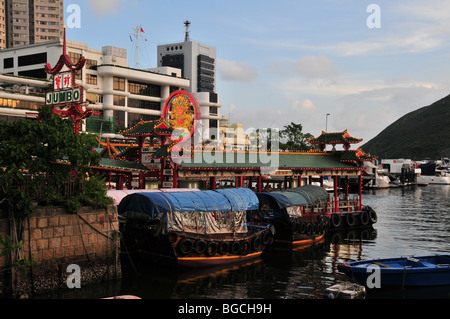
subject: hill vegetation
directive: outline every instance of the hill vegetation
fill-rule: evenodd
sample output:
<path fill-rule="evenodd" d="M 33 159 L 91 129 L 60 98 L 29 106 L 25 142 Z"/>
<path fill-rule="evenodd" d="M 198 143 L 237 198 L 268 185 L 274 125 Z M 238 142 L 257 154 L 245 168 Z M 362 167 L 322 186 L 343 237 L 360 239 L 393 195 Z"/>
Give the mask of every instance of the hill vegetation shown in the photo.
<path fill-rule="evenodd" d="M 361 148 L 366 152 L 378 156 L 379 159 L 388 158 L 404 158 L 416 160 L 431 159 L 439 159 L 443 157 L 450 157 L 450 95 L 428 106 L 423 107 L 404 116 L 386 128 L 377 136 L 365 144 Z"/>

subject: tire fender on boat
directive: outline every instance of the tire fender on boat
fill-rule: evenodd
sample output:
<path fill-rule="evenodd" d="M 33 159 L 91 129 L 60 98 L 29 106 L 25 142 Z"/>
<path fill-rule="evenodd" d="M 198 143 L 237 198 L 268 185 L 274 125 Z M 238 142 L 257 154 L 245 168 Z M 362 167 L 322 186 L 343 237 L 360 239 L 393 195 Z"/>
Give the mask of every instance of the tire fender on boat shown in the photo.
<path fill-rule="evenodd" d="M 214 242 L 208 242 L 205 249 L 205 253 L 207 256 L 212 257 L 217 253 L 217 244 Z"/>
<path fill-rule="evenodd" d="M 246 255 L 248 254 L 250 249 L 250 245 L 248 241 L 246 240 L 244 240 L 240 242 L 240 249 L 239 253 L 242 255 Z"/>
<path fill-rule="evenodd" d="M 261 248 L 261 237 L 255 237 L 252 242 L 252 247 L 254 251 L 259 251 Z"/>
<path fill-rule="evenodd" d="M 360 217 L 361 224 L 365 226 L 366 225 L 369 223 L 369 213 L 366 211 L 362 211 Z"/>
<path fill-rule="evenodd" d="M 223 255 L 227 253 L 229 247 L 227 242 L 220 242 L 217 246 L 217 253 L 221 255 Z"/>
<path fill-rule="evenodd" d="M 341 215 L 339 214 L 333 214 L 331 218 L 331 222 L 334 227 L 337 228 L 341 226 L 342 220 Z"/>
<path fill-rule="evenodd" d="M 201 254 L 205 252 L 207 243 L 204 240 L 200 239 L 199 239 L 195 242 L 194 247 L 194 251 L 199 254 Z"/>
<path fill-rule="evenodd" d="M 181 255 L 184 255 L 182 256 L 189 254 L 193 249 L 193 243 L 191 239 L 187 238 L 182 238 L 179 243 L 178 245 L 178 249 Z"/>
<path fill-rule="evenodd" d="M 355 218 L 354 214 L 352 213 L 347 213 L 346 216 L 346 221 L 348 226 L 354 226 L 356 221 Z"/>
<path fill-rule="evenodd" d="M 234 241 L 230 244 L 229 249 L 230 253 L 234 255 L 239 253 L 241 246 L 240 248 L 240 243 L 236 241 Z"/>
<path fill-rule="evenodd" d="M 376 223 L 377 221 L 377 215 L 375 211 L 371 208 L 370 207 L 369 214 L 370 222 L 372 223 Z"/>

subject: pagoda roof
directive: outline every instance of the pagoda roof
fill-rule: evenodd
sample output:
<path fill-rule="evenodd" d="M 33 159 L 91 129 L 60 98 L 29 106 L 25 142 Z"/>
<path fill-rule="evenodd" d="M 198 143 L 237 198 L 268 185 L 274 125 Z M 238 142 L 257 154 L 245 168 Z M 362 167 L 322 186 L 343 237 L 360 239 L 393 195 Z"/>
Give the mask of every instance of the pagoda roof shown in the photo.
<path fill-rule="evenodd" d="M 319 137 L 310 139 L 308 143 L 315 144 L 354 144 L 359 143 L 363 141 L 363 139 L 361 139 L 355 138 L 350 135 L 347 130 L 342 131 L 344 132 L 336 132 L 328 133 L 324 131 L 323 130 L 321 134 Z"/>
<path fill-rule="evenodd" d="M 344 162 L 350 162 L 359 161 L 363 162 L 372 161 L 376 159 L 376 156 L 372 156 L 368 154 L 367 154 L 359 148 L 356 150 L 351 150 L 345 151 L 342 155 L 340 160 Z"/>
<path fill-rule="evenodd" d="M 172 129 L 167 125 L 163 119 L 160 119 L 156 121 L 144 121 L 142 120 L 131 128 L 125 130 L 120 132 L 120 134 L 127 137 L 148 136 L 160 135 L 162 134 L 167 135 L 172 133 Z"/>

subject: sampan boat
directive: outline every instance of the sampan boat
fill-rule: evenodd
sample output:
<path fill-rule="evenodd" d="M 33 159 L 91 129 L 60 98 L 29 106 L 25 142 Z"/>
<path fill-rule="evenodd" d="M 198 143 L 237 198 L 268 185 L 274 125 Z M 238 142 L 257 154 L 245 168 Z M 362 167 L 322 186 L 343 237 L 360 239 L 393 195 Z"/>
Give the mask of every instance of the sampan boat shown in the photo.
<path fill-rule="evenodd" d="M 270 222 L 275 228 L 274 240 L 276 245 L 293 249 L 310 246 L 324 240 L 326 230 L 329 226 L 329 218 L 326 210 L 326 206 L 328 199 L 328 194 L 325 189 L 317 186 L 307 185 L 298 188 L 281 191 L 257 193 L 260 204 L 260 211 L 264 218 Z"/>
<path fill-rule="evenodd" d="M 268 223 L 262 223 L 258 215 L 259 202 L 257 197 L 250 189 L 240 188 L 236 189 L 223 189 L 212 191 L 178 192 L 155 192 L 131 194 L 123 198 L 118 207 L 118 212 L 122 221 L 121 229 L 125 250 L 145 255 L 150 254 L 158 260 L 163 260 L 180 266 L 193 267 L 213 266 L 245 261 L 260 257 L 265 249 L 273 242 L 273 227 Z"/>
<path fill-rule="evenodd" d="M 428 255 L 430 256 L 410 257 L 404 257 L 358 261 L 346 263 L 338 266 L 338 270 L 344 273 L 350 278 L 362 285 L 371 288 L 375 287 L 376 277 L 377 271 L 379 270 L 379 288 L 390 287 L 416 287 L 437 286 L 450 285 L 450 255 Z"/>

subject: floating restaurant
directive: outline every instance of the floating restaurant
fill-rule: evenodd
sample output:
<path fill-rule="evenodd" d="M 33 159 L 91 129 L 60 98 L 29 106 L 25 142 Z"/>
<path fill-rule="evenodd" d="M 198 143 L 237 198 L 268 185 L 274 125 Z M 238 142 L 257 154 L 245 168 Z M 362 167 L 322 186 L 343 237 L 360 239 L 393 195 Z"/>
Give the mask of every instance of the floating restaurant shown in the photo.
<path fill-rule="evenodd" d="M 216 265 L 259 257 L 273 243 L 295 248 L 302 247 L 322 241 L 328 229 L 371 225 L 377 221 L 375 211 L 362 204 L 362 177 L 364 173 L 364 162 L 374 159 L 359 149 L 350 151 L 350 145 L 362 141 L 353 137 L 346 131 L 335 133 L 322 132 L 321 136 L 310 140 L 311 144 L 318 145 L 318 149 L 300 153 L 280 152 L 225 151 L 217 148 L 196 147 L 191 140 L 195 132 L 195 124 L 199 114 L 195 98 L 191 93 L 181 90 L 172 93 L 165 105 L 162 117 L 156 121 L 143 121 L 121 133 L 127 139 L 135 138 L 135 143 L 127 146 L 105 142 L 100 154 L 104 158 L 100 170 L 116 188 L 115 196 L 120 215 L 123 220 L 122 228 L 124 239 L 137 251 L 163 257 L 180 265 L 196 267 Z M 358 179 L 358 194 L 350 194 L 350 178 Z M 333 184 L 331 195 L 324 189 L 324 179 L 331 177 Z M 335 149 L 340 143 L 343 147 L 342 152 Z M 326 151 L 327 145 L 332 145 L 332 151 Z M 318 185 L 312 185 L 313 179 L 318 179 Z"/>

